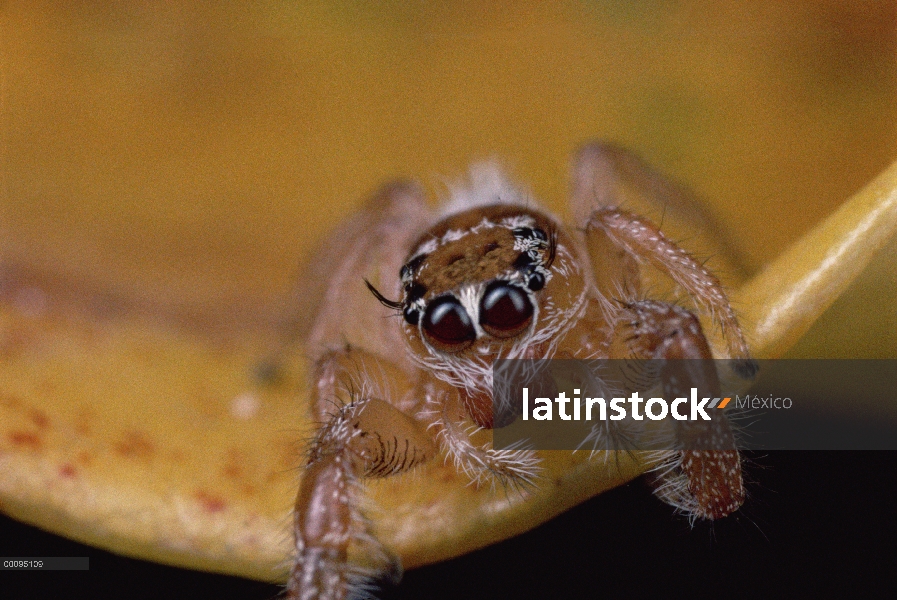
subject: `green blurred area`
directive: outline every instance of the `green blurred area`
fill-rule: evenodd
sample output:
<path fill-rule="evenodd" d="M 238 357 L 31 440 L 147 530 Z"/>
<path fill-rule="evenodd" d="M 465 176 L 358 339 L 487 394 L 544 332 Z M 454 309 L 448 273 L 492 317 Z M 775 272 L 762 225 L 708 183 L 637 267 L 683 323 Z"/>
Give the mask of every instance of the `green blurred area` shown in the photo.
<path fill-rule="evenodd" d="M 759 269 L 897 156 L 897 6 L 890 2 L 792 1 L 721 2 L 657 0 L 638 2 L 386 2 L 346 2 L 197 3 L 152 1 L 120 3 L 9 2 L 2 9 L 0 140 L 0 257 L 5 262 L 166 305 L 203 312 L 276 305 L 315 243 L 383 181 L 400 176 L 420 178 L 435 199 L 474 160 L 497 155 L 540 199 L 564 212 L 569 154 L 583 141 L 599 138 L 624 144 L 695 191 L 727 227 L 752 268 Z M 798 355 L 897 356 L 894 247 L 805 338 Z"/>

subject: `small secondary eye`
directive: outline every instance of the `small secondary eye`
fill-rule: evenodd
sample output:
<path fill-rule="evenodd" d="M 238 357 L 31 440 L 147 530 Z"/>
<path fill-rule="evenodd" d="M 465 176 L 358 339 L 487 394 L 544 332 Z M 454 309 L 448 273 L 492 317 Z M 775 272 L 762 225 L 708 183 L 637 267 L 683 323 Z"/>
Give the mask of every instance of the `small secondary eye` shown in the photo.
<path fill-rule="evenodd" d="M 427 257 L 427 254 L 419 254 L 412 259 L 400 268 L 400 278 L 404 280 L 412 278 L 419 267 Z"/>
<path fill-rule="evenodd" d="M 447 352 L 458 352 L 470 346 L 477 336 L 470 317 L 457 299 L 450 295 L 440 297 L 431 301 L 427 307 L 424 315 L 423 330 L 429 342 L 438 349 Z"/>
<path fill-rule="evenodd" d="M 530 274 L 527 285 L 531 290 L 536 291 L 540 290 L 544 288 L 546 282 L 545 277 L 542 273 L 536 271 Z"/>
<path fill-rule="evenodd" d="M 420 315 L 418 310 L 414 308 L 408 307 L 403 308 L 403 316 L 406 322 L 414 327 L 418 324 Z"/>
<path fill-rule="evenodd" d="M 493 336 L 500 338 L 509 338 L 517 335 L 528 327 L 532 319 L 534 309 L 526 292 L 519 287 L 511 285 L 505 282 L 498 281 L 491 284 L 487 287 L 482 299 L 480 313 L 480 324 L 486 332 Z"/>
<path fill-rule="evenodd" d="M 405 294 L 406 292 L 405 302 L 410 304 L 415 302 L 424 296 L 427 290 L 426 287 L 418 283 L 414 283 L 405 285 Z"/>

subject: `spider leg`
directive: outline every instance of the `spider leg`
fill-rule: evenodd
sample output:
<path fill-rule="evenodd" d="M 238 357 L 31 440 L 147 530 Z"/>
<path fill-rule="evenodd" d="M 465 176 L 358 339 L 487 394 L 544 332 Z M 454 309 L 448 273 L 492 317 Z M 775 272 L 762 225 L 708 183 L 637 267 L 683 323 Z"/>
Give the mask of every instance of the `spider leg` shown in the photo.
<path fill-rule="evenodd" d="M 635 214 L 643 215 L 660 223 L 667 236 L 677 240 L 687 239 L 689 248 L 699 256 L 713 257 L 715 271 L 726 275 L 729 286 L 744 282 L 748 274 L 744 259 L 739 253 L 728 231 L 720 225 L 694 193 L 655 170 L 632 152 L 613 144 L 594 142 L 582 147 L 574 157 L 571 208 L 575 225 L 585 228 L 595 209 L 619 207 Z"/>
<path fill-rule="evenodd" d="M 708 313 L 721 329 L 728 353 L 733 358 L 742 359 L 738 374 L 750 377 L 752 372 L 749 349 L 734 312 L 718 279 L 688 253 L 669 240 L 653 223 L 616 208 L 601 208 L 593 213 L 587 226 L 586 241 L 590 259 L 600 266 L 608 261 L 608 248 L 615 248 L 617 255 L 622 254 L 627 273 L 635 272 L 634 264 L 648 263 L 658 268 L 689 294 L 703 311 Z M 632 294 L 623 299 L 636 299 Z M 603 267 L 608 271 L 614 267 Z M 603 291 L 599 282 L 599 290 Z"/>
<path fill-rule="evenodd" d="M 445 388 L 439 385 L 433 385 L 427 394 L 427 406 L 426 413 L 449 460 L 453 461 L 455 468 L 464 473 L 476 484 L 487 482 L 500 484 L 520 490 L 533 486 L 538 475 L 539 459 L 534 451 L 521 448 L 494 449 L 489 441 L 475 441 L 476 435 L 484 429 L 473 422 L 457 390 Z"/>
<path fill-rule="evenodd" d="M 666 370 L 661 375 L 665 396 L 671 398 L 687 396 L 686 390 L 696 387 L 712 395 L 719 395 L 719 382 L 711 361 L 713 355 L 697 317 L 687 310 L 672 304 L 642 299 L 640 264 L 647 262 L 659 268 L 690 293 L 721 327 L 731 356 L 744 359 L 739 374 L 750 375 L 752 365 L 742 332 L 718 280 L 684 251 L 667 239 L 654 224 L 612 207 L 594 210 L 586 229 L 586 248 L 606 317 L 612 328 L 607 354 L 611 359 L 665 359 L 686 372 L 676 373 Z M 683 449 L 664 452 L 655 471 L 656 495 L 694 517 L 716 519 L 731 513 L 742 504 L 744 497 L 740 459 L 730 427 L 724 418 L 716 418 L 709 422 L 697 421 L 678 422 L 675 434 Z"/>
<path fill-rule="evenodd" d="M 396 298 L 400 292 L 399 273 L 408 248 L 426 227 L 432 217 L 422 189 L 414 183 L 398 181 L 385 185 L 372 195 L 354 216 L 338 226 L 308 256 L 307 262 L 296 279 L 288 302 L 278 323 L 277 338 L 261 369 L 269 377 L 276 377 L 298 342 L 304 345 L 306 355 L 314 362 L 332 348 L 347 343 L 384 356 L 391 356 L 397 363 L 406 359 L 393 350 L 403 344 L 400 328 L 395 327 L 395 311 L 377 304 L 365 284 L 366 279 L 389 297 Z"/>
<path fill-rule="evenodd" d="M 383 360 L 364 352 L 348 348 L 324 356 L 316 365 L 316 386 L 312 392 L 314 414 L 325 419 L 311 447 L 296 501 L 294 515 L 296 558 L 287 586 L 287 597 L 291 600 L 344 600 L 364 586 L 365 578 L 370 572 L 350 563 L 349 552 L 351 545 L 365 545 L 367 556 L 389 563 L 389 555 L 369 532 L 360 508 L 361 481 L 365 478 L 378 478 L 405 472 L 430 460 L 437 453 L 436 443 L 424 425 L 387 401 L 395 399 L 401 404 L 414 388 L 398 369 Z M 349 401 L 342 405 L 334 400 L 342 393 Z M 380 396 L 385 391 L 395 396 Z"/>
<path fill-rule="evenodd" d="M 731 428 L 724 416 L 714 412 L 712 420 L 678 421 L 675 430 L 676 441 L 685 449 L 660 452 L 661 462 L 655 470 L 655 494 L 666 502 L 682 510 L 694 518 L 718 519 L 737 510 L 744 501 L 741 464 Z M 709 347 L 696 317 L 686 309 L 667 303 L 652 301 L 641 301 L 629 304 L 619 311 L 610 348 L 610 357 L 620 359 L 663 359 L 666 366 L 658 374 L 665 398 L 688 397 L 687 391 L 694 387 L 700 390 L 702 395 L 719 396 L 719 383 Z"/>

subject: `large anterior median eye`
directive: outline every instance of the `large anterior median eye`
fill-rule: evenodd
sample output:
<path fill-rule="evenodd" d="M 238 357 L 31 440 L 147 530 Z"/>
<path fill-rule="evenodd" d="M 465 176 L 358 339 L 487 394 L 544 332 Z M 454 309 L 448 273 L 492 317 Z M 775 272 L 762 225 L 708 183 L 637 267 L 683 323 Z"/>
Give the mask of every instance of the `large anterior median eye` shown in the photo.
<path fill-rule="evenodd" d="M 503 282 L 494 282 L 487 287 L 482 299 L 480 311 L 480 324 L 486 332 L 495 337 L 502 338 L 512 337 L 524 331 L 529 325 L 532 319 L 534 309 L 527 294 L 522 288 Z"/>
<path fill-rule="evenodd" d="M 458 300 L 452 296 L 442 296 L 431 301 L 425 311 L 423 323 L 423 330 L 429 342 L 438 349 L 447 352 L 458 352 L 468 347 L 476 339 L 476 333 L 472 322 L 468 314 Z"/>

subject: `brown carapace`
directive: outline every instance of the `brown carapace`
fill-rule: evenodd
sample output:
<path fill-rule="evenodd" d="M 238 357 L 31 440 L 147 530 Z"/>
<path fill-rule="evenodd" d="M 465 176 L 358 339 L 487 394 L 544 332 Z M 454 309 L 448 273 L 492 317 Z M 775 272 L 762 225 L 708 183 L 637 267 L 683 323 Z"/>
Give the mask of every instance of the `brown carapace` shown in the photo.
<path fill-rule="evenodd" d="M 571 211 L 576 221 L 571 228 L 539 209 L 492 165 L 474 167 L 468 184 L 457 189 L 438 215 L 432 215 L 418 187 L 400 182 L 384 187 L 360 213 L 342 225 L 315 256 L 303 288 L 306 306 L 316 317 L 299 325 L 313 368 L 312 411 L 320 427 L 309 454 L 295 508 L 296 557 L 286 592 L 290 599 L 343 600 L 370 574 L 349 561 L 350 546 L 362 547 L 375 564 L 389 564 L 389 555 L 369 533 L 359 507 L 363 479 L 400 474 L 441 456 L 476 482 L 498 482 L 512 490 L 538 484 L 539 452 L 521 449 L 497 450 L 474 439 L 476 430 L 493 428 L 492 365 L 498 358 L 713 358 L 696 314 L 677 305 L 647 298 L 642 273 L 647 266 L 667 276 L 720 331 L 729 357 L 749 361 L 748 347 L 718 279 L 660 232 L 656 225 L 619 207 L 607 180 L 618 166 L 638 164 L 629 155 L 610 146 L 588 145 L 576 155 Z M 655 459 L 654 481 L 656 495 L 695 518 L 717 519 L 737 510 L 744 498 L 739 454 L 730 448 L 670 451 Z M 724 420 L 717 422 L 715 436 L 732 436 Z"/>

